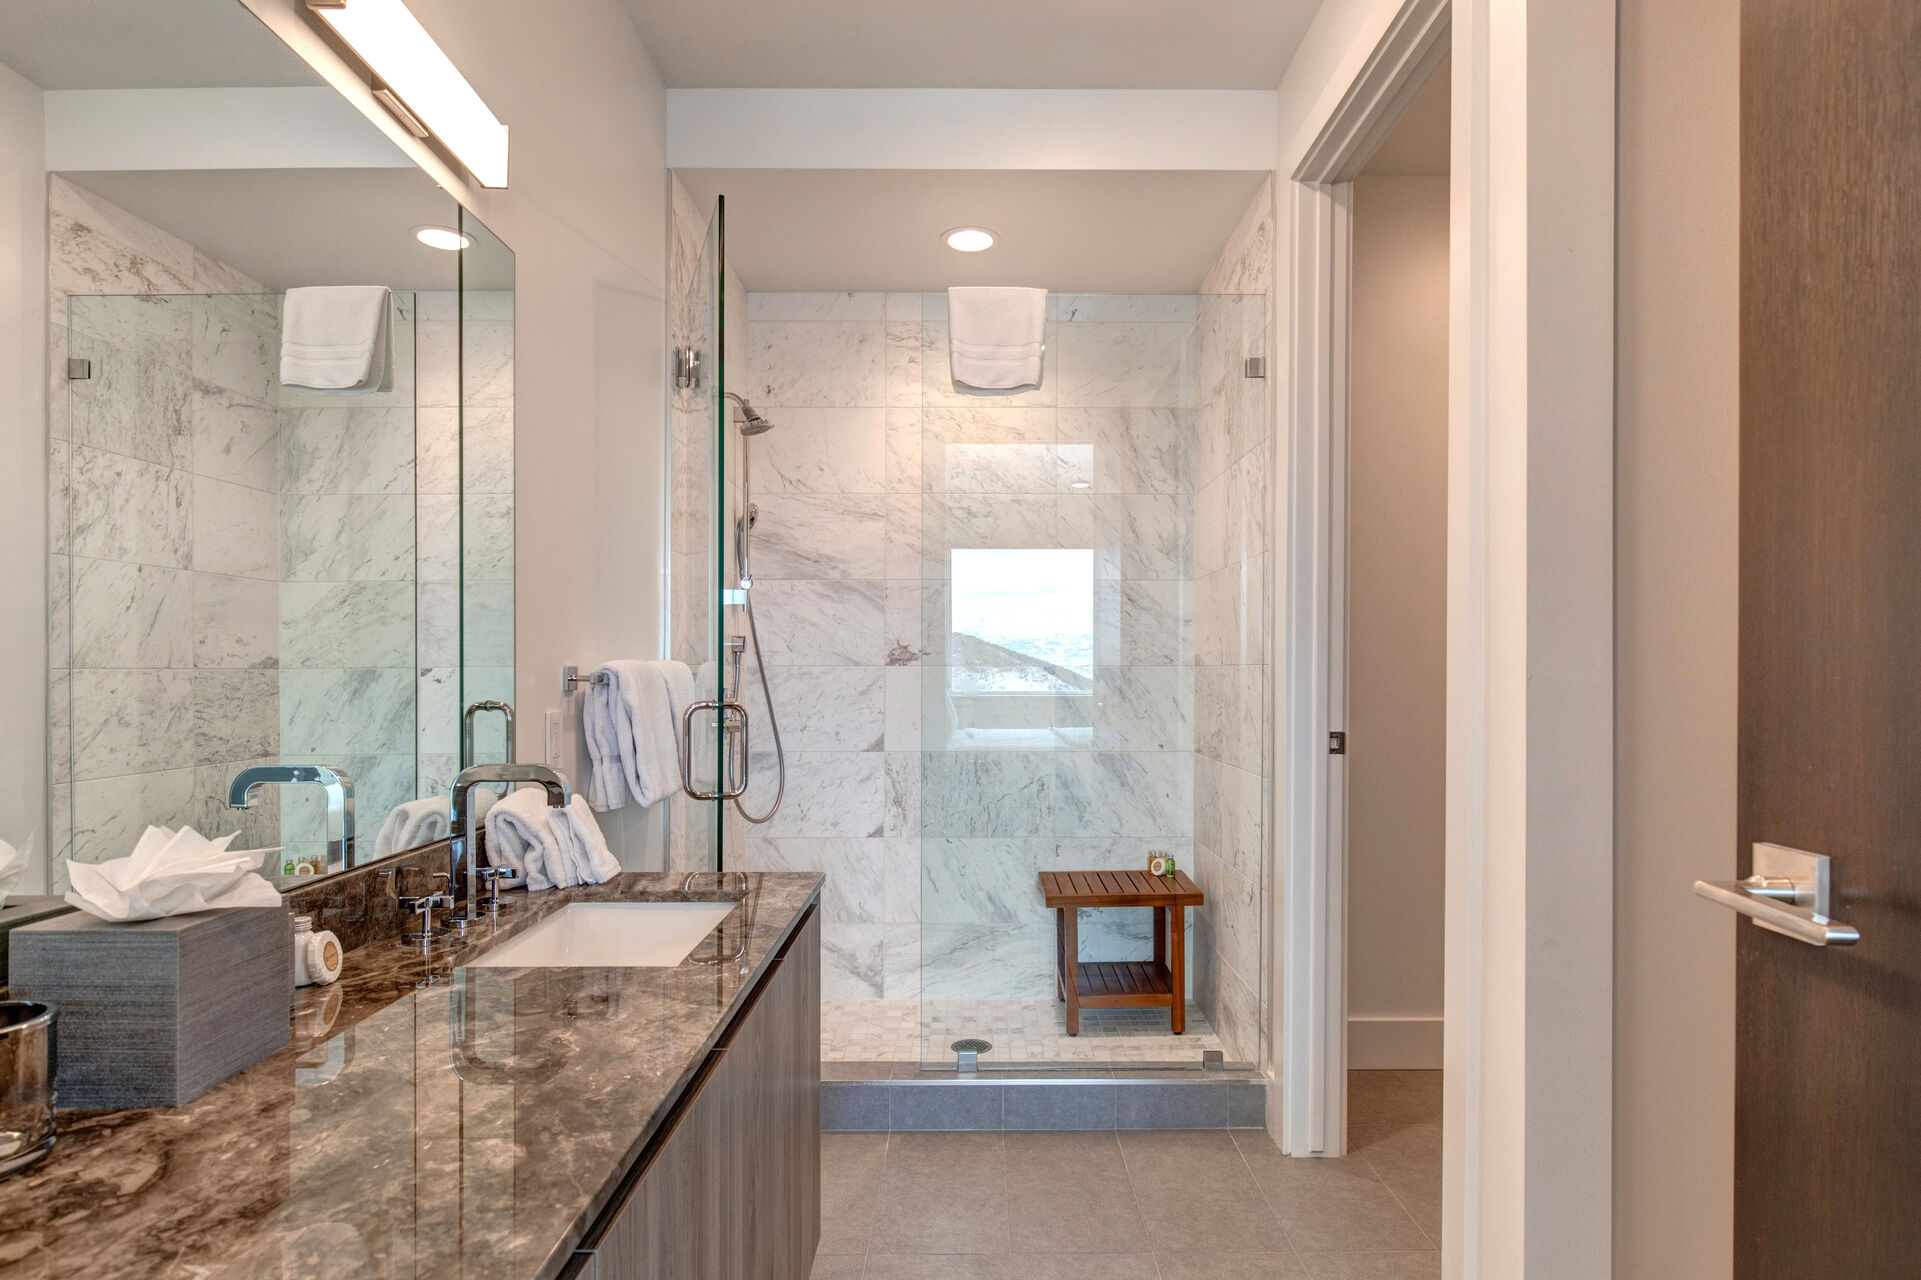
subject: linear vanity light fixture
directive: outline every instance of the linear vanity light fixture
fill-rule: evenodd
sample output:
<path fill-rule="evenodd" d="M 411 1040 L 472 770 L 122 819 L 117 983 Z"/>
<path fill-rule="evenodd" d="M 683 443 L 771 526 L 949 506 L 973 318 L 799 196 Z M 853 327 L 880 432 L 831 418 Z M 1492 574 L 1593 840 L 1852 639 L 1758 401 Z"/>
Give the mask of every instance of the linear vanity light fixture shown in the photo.
<path fill-rule="evenodd" d="M 323 19 L 379 79 L 373 92 L 412 131 L 428 130 L 470 170 L 483 187 L 502 188 L 508 184 L 508 131 L 401 0 L 306 0 L 308 9 Z"/>

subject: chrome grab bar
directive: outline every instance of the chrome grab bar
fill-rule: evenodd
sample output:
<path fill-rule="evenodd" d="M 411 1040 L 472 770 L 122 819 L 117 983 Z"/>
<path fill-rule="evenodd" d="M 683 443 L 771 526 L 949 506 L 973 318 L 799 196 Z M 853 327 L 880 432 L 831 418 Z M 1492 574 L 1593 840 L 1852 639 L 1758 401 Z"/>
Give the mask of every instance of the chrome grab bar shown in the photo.
<path fill-rule="evenodd" d="M 683 714 L 681 764 L 684 791 L 691 797 L 700 800 L 727 800 L 743 795 L 749 784 L 749 715 L 743 704 L 729 700 L 704 700 L 690 704 Z M 730 743 L 737 731 L 740 745 L 737 775 L 735 769 L 735 759 L 730 750 L 725 756 L 725 779 L 717 779 L 719 786 L 711 791 L 698 788 L 693 779 L 694 757 L 694 716 L 703 711 L 716 712 L 715 727 L 724 743 Z"/>
<path fill-rule="evenodd" d="M 1851 945 L 1861 940 L 1858 930 L 1828 916 L 1832 894 L 1830 858 L 1773 844 L 1758 843 L 1753 846 L 1753 874 L 1743 880 L 1694 882 L 1695 894 L 1753 918 L 1758 926 L 1816 946 Z"/>

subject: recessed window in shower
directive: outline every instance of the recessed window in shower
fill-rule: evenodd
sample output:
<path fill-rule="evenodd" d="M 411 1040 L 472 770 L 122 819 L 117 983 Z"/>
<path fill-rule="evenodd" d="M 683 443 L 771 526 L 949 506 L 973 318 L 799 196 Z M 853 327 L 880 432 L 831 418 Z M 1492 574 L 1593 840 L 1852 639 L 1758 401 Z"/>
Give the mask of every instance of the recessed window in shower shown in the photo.
<path fill-rule="evenodd" d="M 1090 738 L 1094 667 L 1094 551 L 1083 548 L 965 548 L 950 551 L 951 602 L 946 696 L 950 705 L 954 744 L 1007 748 L 1072 744 Z"/>

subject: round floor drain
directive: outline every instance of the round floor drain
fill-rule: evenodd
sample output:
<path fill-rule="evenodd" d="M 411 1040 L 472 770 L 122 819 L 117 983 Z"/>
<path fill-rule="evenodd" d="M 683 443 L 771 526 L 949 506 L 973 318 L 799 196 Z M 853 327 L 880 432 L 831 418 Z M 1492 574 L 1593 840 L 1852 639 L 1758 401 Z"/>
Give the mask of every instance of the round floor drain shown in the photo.
<path fill-rule="evenodd" d="M 977 1038 L 965 1038 L 953 1042 L 950 1047 L 955 1053 L 973 1053 L 978 1054 L 990 1052 L 993 1046 L 989 1041 Z"/>

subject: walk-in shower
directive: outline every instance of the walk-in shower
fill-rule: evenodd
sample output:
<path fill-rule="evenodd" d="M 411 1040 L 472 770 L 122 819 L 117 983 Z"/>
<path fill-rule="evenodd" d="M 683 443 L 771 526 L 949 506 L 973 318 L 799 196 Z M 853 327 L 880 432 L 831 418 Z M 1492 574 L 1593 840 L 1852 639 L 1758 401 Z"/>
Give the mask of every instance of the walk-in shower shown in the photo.
<path fill-rule="evenodd" d="M 677 314 L 685 334 L 703 338 L 704 391 L 676 397 L 673 632 L 678 656 L 715 663 L 753 728 L 747 794 L 687 823 L 690 863 L 739 870 L 823 871 L 823 1053 L 829 1058 L 956 1068 L 958 1043 L 973 1041 L 977 1069 L 1268 1065 L 1270 919 L 1267 472 L 1271 457 L 1267 277 L 1272 219 L 1255 207 L 1198 290 L 1185 293 L 1053 293 L 1048 303 L 1042 385 L 1017 395 L 973 396 L 950 379 L 945 291 L 753 292 L 721 264 L 721 219 L 699 213 L 676 184 Z M 1039 888 L 1040 873 L 1142 871 L 1152 855 L 1170 856 L 1206 895 L 1186 929 L 1186 1030 L 1176 1036 L 1167 1008 L 1089 1008 L 1069 1034 L 1058 997 L 1061 934 Z M 1077 917 L 1080 961 L 1146 964 L 1157 946 L 1147 908 L 1102 908 Z"/>

